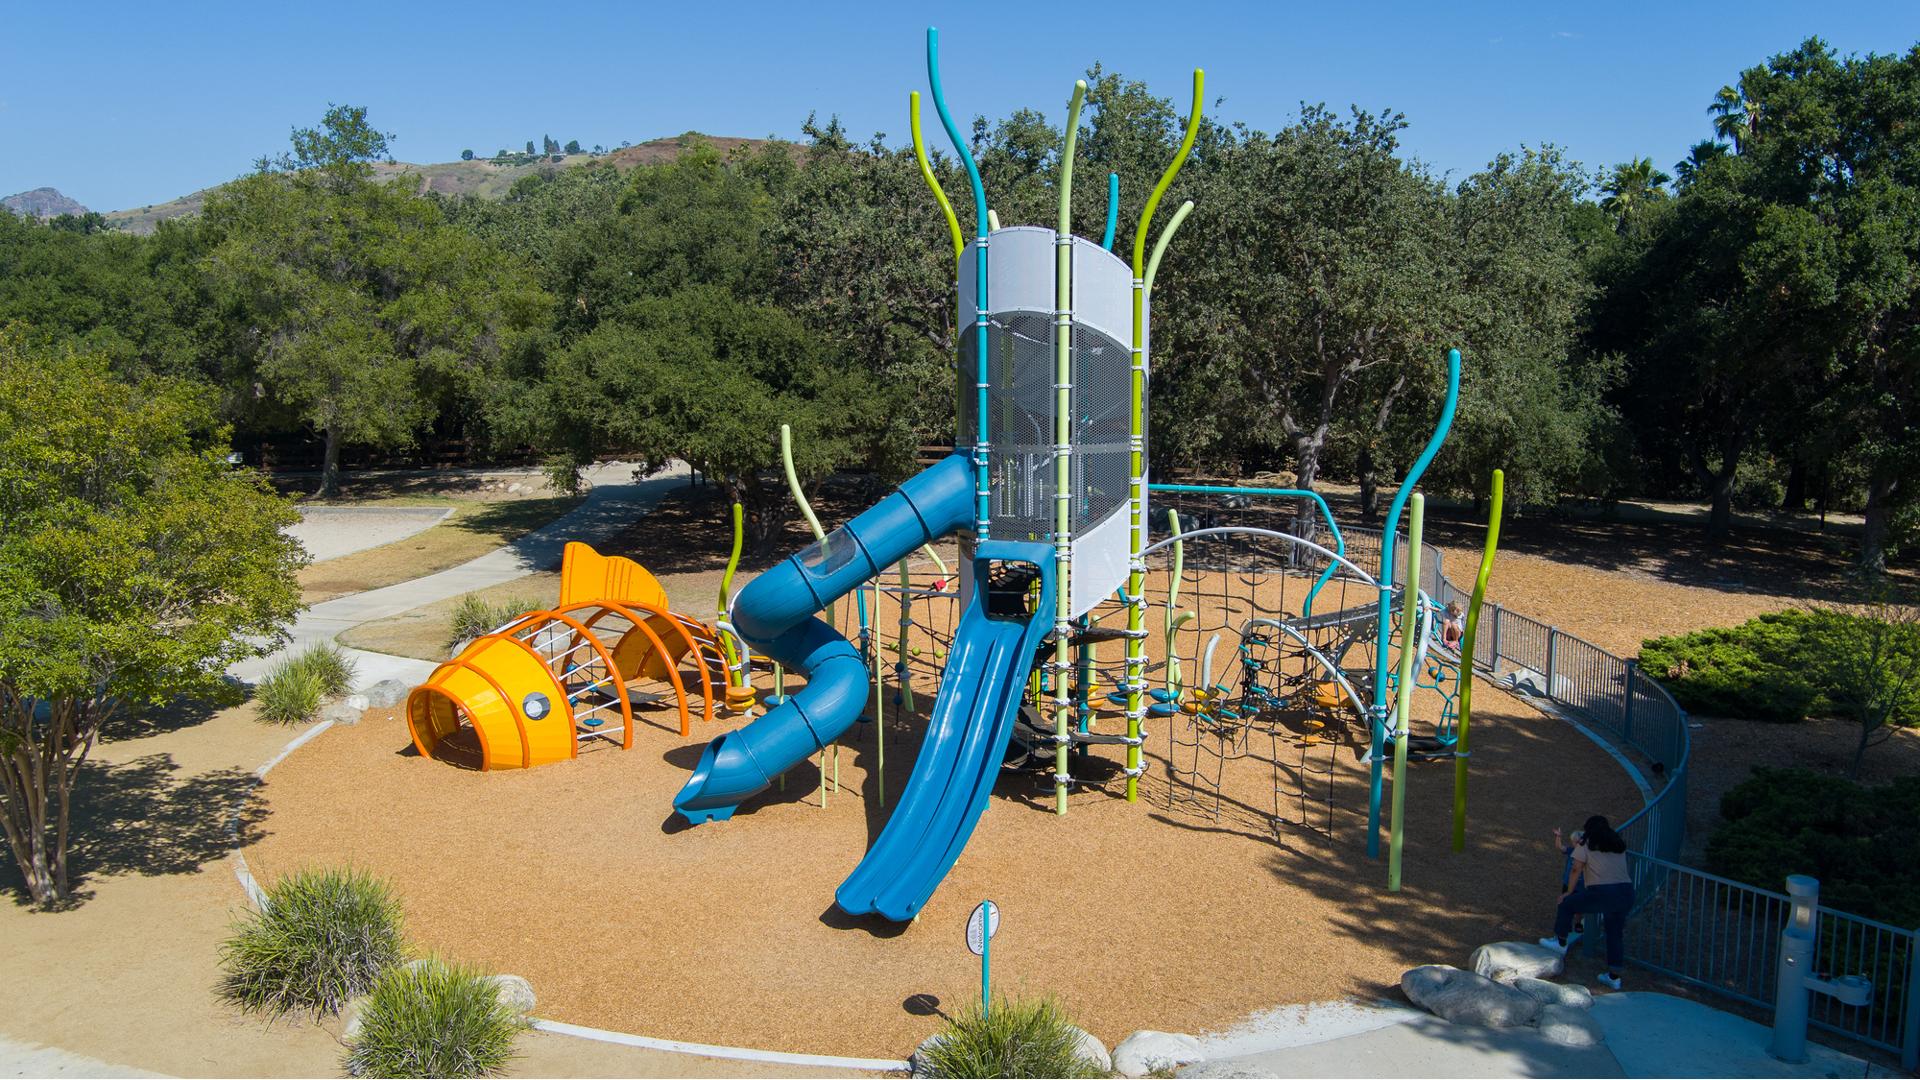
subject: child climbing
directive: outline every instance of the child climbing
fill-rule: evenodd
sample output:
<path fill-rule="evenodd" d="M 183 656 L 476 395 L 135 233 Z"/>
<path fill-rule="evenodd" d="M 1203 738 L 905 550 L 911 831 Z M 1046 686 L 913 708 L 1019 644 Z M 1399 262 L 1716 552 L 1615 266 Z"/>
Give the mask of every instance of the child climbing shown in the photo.
<path fill-rule="evenodd" d="M 1456 599 L 1447 603 L 1445 610 L 1445 616 L 1441 628 L 1442 643 L 1445 648 L 1457 652 L 1460 648 L 1465 633 L 1465 620 L 1463 608 Z"/>
<path fill-rule="evenodd" d="M 1540 944 L 1563 953 L 1567 950 L 1575 917 L 1581 914 L 1601 914 L 1606 938 L 1606 972 L 1597 980 L 1609 989 L 1620 990 L 1624 961 L 1624 934 L 1626 918 L 1635 896 L 1624 842 L 1603 815 L 1589 817 L 1572 851 L 1572 875 L 1564 885 L 1556 911 L 1553 936 L 1540 938 Z"/>

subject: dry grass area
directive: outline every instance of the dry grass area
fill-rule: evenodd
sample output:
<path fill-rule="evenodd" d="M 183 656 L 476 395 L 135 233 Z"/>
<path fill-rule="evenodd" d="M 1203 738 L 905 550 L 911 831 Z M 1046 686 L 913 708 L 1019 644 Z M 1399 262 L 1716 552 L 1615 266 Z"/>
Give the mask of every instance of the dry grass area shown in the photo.
<path fill-rule="evenodd" d="M 448 497 L 454 512 L 439 524 L 401 540 L 305 567 L 299 575 L 303 601 L 310 604 L 406 581 L 455 566 L 493 551 L 577 508 L 584 496 L 513 497 L 491 500 Z"/>

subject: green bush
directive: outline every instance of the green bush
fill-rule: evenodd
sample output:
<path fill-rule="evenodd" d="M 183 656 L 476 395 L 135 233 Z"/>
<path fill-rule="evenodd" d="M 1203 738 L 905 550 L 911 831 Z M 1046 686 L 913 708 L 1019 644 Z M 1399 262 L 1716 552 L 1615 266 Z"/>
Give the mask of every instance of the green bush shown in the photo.
<path fill-rule="evenodd" d="M 1920 820 L 1920 777 L 1902 777 L 1877 788 L 1803 769 L 1760 768 L 1748 779 L 1727 792 L 1721 800 L 1721 823 L 1713 830 L 1705 852 L 1709 871 L 1777 892 L 1789 874 L 1806 874 L 1820 879 L 1822 905 L 1902 926 L 1920 925 L 1920 863 L 1914 863 L 1903 840 Z"/>
<path fill-rule="evenodd" d="M 385 883 L 363 872 L 341 869 L 319 869 L 297 872 L 267 888 L 265 908 L 236 920 L 233 934 L 221 947 L 221 996 L 244 1011 L 273 1017 L 302 1012 L 316 1017 L 336 1012 L 351 998 L 368 990 L 381 972 L 395 966 L 404 954 L 400 906 Z"/>
<path fill-rule="evenodd" d="M 316 644 L 287 661 L 290 666 L 310 672 L 319 681 L 324 696 L 332 697 L 346 693 L 352 686 L 357 664 L 342 648 L 330 641 Z"/>
<path fill-rule="evenodd" d="M 478 1077 L 498 1075 L 514 1055 L 513 1042 L 526 1025 L 523 1019 L 500 1000 L 493 982 L 475 970 L 434 960 L 387 971 L 376 981 L 358 1014 L 361 1029 L 350 1045 L 343 1064 L 349 1076 L 404 1077 Z"/>
<path fill-rule="evenodd" d="M 293 725 L 305 723 L 315 716 L 325 695 L 324 684 L 319 674 L 308 668 L 290 663 L 284 663 L 272 669 L 255 690 L 259 718 L 271 723 Z"/>
<path fill-rule="evenodd" d="M 984 1017 L 976 1005 L 948 1024 L 926 1051 L 926 1065 L 932 1076 L 956 1078 L 1097 1077 L 1104 1074 L 1076 1052 L 1079 1035 L 1056 1001 L 1051 998 L 1012 1000 L 1001 998 Z"/>
<path fill-rule="evenodd" d="M 1664 684 L 1683 708 L 1700 714 L 1789 723 L 1813 716 L 1848 716 L 1844 678 L 1834 662 L 1846 652 L 1860 650 L 1870 622 L 1894 637 L 1893 651 L 1907 656 L 1920 649 L 1920 632 L 1910 625 L 1888 625 L 1872 616 L 1823 609 L 1769 612 L 1733 628 L 1714 628 L 1644 641 L 1639 659 L 1643 672 Z M 1904 690 L 1887 720 L 1896 727 L 1920 723 L 1920 687 Z"/>
<path fill-rule="evenodd" d="M 492 632 L 526 611 L 540 608 L 542 604 L 536 600 L 519 598 L 496 602 L 490 602 L 478 594 L 470 593 L 461 597 L 454 609 L 447 645 L 449 650 L 470 639 Z"/>

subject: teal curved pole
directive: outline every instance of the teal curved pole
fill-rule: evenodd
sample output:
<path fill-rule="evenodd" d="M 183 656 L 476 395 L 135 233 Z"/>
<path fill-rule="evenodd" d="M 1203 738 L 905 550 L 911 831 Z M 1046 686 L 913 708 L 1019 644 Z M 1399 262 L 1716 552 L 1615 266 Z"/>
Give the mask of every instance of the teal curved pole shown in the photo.
<path fill-rule="evenodd" d="M 1109 173 L 1106 224 L 1101 246 L 1105 250 L 1111 252 L 1116 233 L 1119 201 L 1119 178 L 1117 173 Z"/>
<path fill-rule="evenodd" d="M 1420 455 L 1401 484 L 1391 504 L 1382 535 L 1381 571 L 1379 576 L 1378 613 L 1371 705 L 1370 775 L 1367 854 L 1371 859 L 1379 856 L 1379 832 L 1383 786 L 1383 758 L 1386 728 L 1387 657 L 1391 634 L 1391 598 L 1394 552 L 1401 514 L 1413 490 L 1445 440 L 1454 418 L 1459 392 L 1461 357 L 1458 348 L 1447 351 L 1448 384 L 1444 404 L 1433 432 Z M 1411 688 L 1403 683 L 1398 692 L 1411 694 Z"/>
<path fill-rule="evenodd" d="M 941 123 L 967 172 L 976 210 L 976 300 L 975 319 L 977 360 L 976 367 L 976 428 L 973 452 L 976 472 L 976 503 L 975 540 L 987 540 L 989 535 L 989 508 L 988 363 L 988 211 L 980 173 L 970 149 L 955 124 L 945 101 L 940 75 L 938 52 L 939 32 L 935 26 L 927 29 L 927 63 L 931 96 Z"/>
<path fill-rule="evenodd" d="M 1316 504 L 1334 539 L 1336 554 L 1345 557 L 1344 538 L 1324 497 L 1316 492 L 1303 489 L 1151 483 L 1147 486 L 1150 492 L 1235 495 L 1255 495 L 1265 497 L 1289 497 L 1306 498 Z M 1311 618 L 1315 598 L 1337 569 L 1338 564 L 1330 561 L 1328 566 L 1312 587 L 1302 608 L 1303 618 Z"/>

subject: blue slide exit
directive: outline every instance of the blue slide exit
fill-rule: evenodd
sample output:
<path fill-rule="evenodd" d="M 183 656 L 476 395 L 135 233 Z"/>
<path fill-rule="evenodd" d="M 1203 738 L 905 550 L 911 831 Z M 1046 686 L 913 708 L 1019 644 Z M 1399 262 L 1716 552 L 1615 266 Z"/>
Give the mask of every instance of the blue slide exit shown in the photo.
<path fill-rule="evenodd" d="M 859 718 L 868 696 L 868 673 L 855 646 L 814 615 L 914 550 L 969 524 L 974 507 L 974 470 L 968 455 L 956 453 L 927 469 L 826 538 L 763 573 L 742 590 L 732 609 L 734 628 L 751 647 L 808 679 L 804 688 L 745 727 L 713 739 L 673 804 L 693 824 L 731 817 L 740 803 L 768 787 L 777 776 L 833 741 Z"/>
<path fill-rule="evenodd" d="M 892 921 L 911 921 L 931 896 L 959 856 L 985 808 L 1001 766 L 1034 657 L 1051 624 L 1054 601 L 1054 549 L 1043 543 L 988 541 L 977 546 L 972 589 L 954 640 L 929 725 L 903 798 L 861 863 L 836 892 L 837 906 L 851 915 L 878 913 Z M 990 563 L 1030 563 L 1039 573 L 1035 595 L 988 599 Z M 1020 609 L 1018 614 L 991 612 L 1002 604 Z"/>

